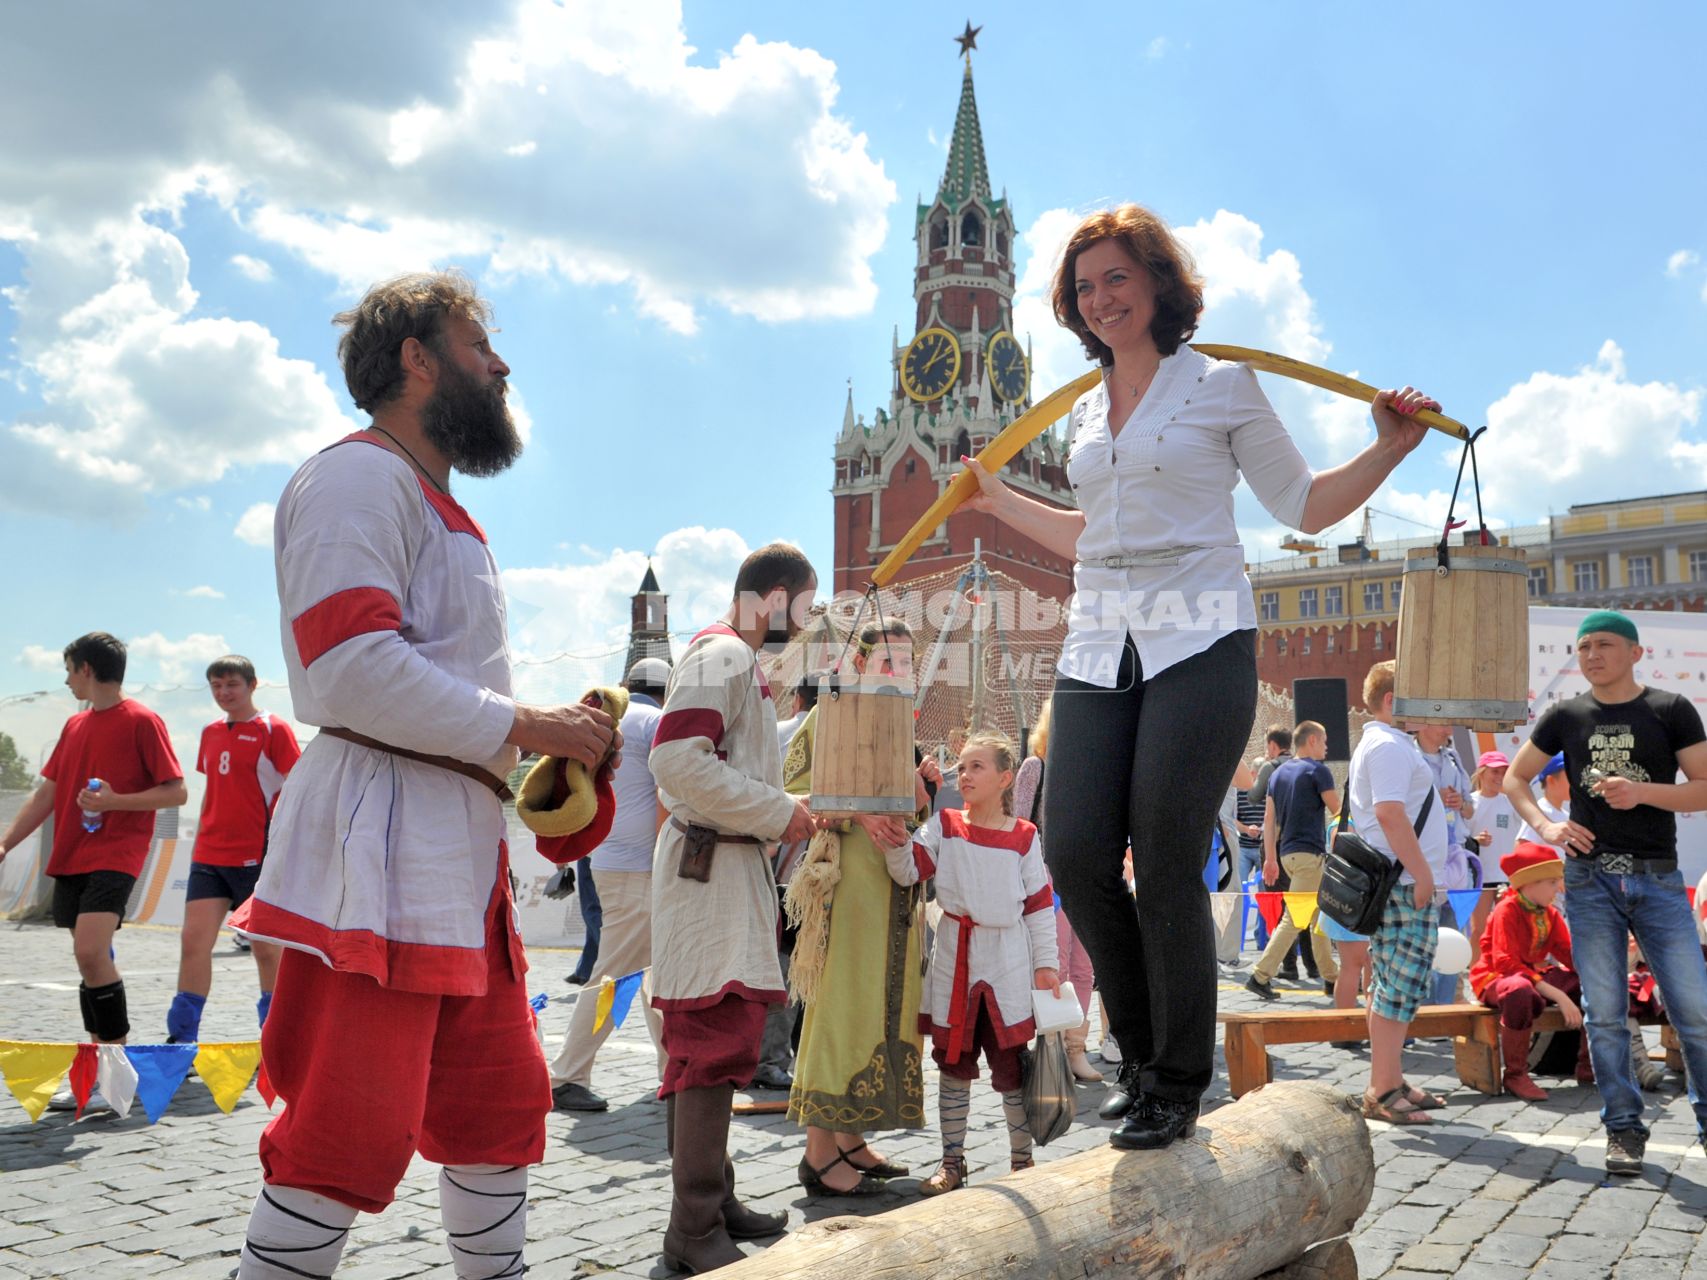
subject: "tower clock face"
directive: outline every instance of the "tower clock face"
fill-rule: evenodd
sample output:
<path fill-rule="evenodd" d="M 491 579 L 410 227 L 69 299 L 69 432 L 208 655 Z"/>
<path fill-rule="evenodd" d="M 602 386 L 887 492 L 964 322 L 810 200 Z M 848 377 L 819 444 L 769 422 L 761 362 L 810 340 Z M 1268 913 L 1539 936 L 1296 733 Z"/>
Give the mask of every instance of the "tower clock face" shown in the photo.
<path fill-rule="evenodd" d="M 986 349 L 986 366 L 994 395 L 1004 402 L 1012 404 L 1025 399 L 1029 383 L 1029 371 L 1024 350 L 1011 333 L 1000 331 L 991 338 Z"/>
<path fill-rule="evenodd" d="M 926 402 L 940 398 L 954 382 L 960 371 L 961 353 L 958 341 L 950 331 L 939 327 L 930 327 L 917 334 L 904 353 L 901 368 L 902 389 L 915 401 Z"/>

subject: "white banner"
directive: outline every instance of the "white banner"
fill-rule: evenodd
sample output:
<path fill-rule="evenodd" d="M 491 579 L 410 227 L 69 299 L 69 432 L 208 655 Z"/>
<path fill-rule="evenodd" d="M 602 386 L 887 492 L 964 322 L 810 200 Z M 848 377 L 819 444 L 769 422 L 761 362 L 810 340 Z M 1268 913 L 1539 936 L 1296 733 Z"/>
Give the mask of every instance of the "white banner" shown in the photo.
<path fill-rule="evenodd" d="M 1707 614 L 1637 610 L 1630 615 L 1637 626 L 1646 654 L 1634 673 L 1639 683 L 1686 695 L 1707 720 Z M 1574 654 L 1577 627 L 1592 609 L 1531 607 L 1529 611 L 1531 721 L 1549 706 L 1587 691 L 1589 687 L 1579 670 Z M 1687 884 L 1694 886 L 1707 870 L 1707 813 L 1677 814 L 1679 860 Z M 1529 726 L 1522 726 L 1510 733 L 1477 735 L 1483 749 L 1494 747 L 1510 755 L 1529 737 Z"/>

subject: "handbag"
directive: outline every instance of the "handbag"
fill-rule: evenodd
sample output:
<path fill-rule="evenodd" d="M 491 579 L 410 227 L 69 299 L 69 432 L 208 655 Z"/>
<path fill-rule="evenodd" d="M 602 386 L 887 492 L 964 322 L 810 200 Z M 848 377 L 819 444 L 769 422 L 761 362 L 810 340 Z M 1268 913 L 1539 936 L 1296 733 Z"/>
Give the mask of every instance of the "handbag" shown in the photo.
<path fill-rule="evenodd" d="M 1033 1140 L 1039 1146 L 1045 1146 L 1064 1135 L 1071 1126 L 1077 1103 L 1076 1091 L 1062 1035 L 1059 1031 L 1038 1036 L 1032 1049 L 1023 1056 L 1023 1102 L 1027 1125 Z"/>
<path fill-rule="evenodd" d="M 1319 910 L 1347 930 L 1367 937 L 1379 927 L 1385 908 L 1403 869 L 1398 861 L 1375 849 L 1352 829 L 1348 821 L 1350 782 L 1348 778 L 1333 845 L 1325 860 L 1318 898 Z M 1435 799 L 1435 789 L 1431 786 L 1412 828 L 1419 838 Z"/>

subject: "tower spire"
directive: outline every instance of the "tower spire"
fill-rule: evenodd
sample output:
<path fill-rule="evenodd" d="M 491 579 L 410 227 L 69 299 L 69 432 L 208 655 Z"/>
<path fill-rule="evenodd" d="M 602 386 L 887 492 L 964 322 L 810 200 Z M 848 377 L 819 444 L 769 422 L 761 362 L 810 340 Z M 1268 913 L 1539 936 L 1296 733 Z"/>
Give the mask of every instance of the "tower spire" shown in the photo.
<path fill-rule="evenodd" d="M 966 55 L 961 94 L 945 172 L 938 195 L 952 207 L 957 207 L 971 196 L 989 203 L 991 193 L 975 97 L 970 58 L 971 41 L 980 29 L 973 29 L 968 22 L 967 35 L 954 39 L 965 41 Z"/>

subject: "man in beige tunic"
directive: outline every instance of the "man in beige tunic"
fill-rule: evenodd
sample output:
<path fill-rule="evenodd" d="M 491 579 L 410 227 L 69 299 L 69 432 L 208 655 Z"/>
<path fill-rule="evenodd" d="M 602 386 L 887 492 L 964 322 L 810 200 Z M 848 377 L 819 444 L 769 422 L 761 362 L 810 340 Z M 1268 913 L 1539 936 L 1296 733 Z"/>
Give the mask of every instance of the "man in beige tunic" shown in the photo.
<path fill-rule="evenodd" d="M 777 894 L 765 843 L 807 838 L 816 826 L 805 802 L 784 792 L 775 707 L 756 654 L 797 634 L 816 589 L 816 577 L 802 551 L 777 542 L 749 554 L 737 575 L 734 601 L 725 616 L 693 639 L 672 676 L 649 759 L 661 803 L 669 813 L 655 847 L 653 885 L 653 1005 L 660 1010 L 666 1063 L 660 1095 L 668 1104 L 674 1197 L 662 1255 L 667 1265 L 701 1274 L 743 1257 L 732 1241 L 780 1232 L 787 1216 L 756 1214 L 736 1201 L 727 1143 L 734 1089 L 748 1085 L 757 1066 L 766 1008 L 786 998 L 777 952 Z"/>

